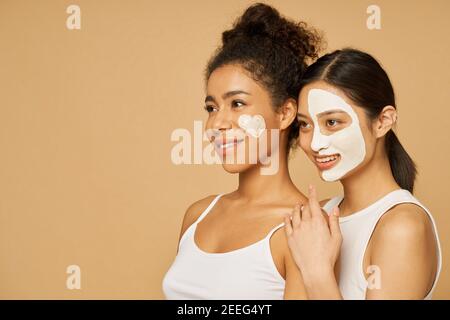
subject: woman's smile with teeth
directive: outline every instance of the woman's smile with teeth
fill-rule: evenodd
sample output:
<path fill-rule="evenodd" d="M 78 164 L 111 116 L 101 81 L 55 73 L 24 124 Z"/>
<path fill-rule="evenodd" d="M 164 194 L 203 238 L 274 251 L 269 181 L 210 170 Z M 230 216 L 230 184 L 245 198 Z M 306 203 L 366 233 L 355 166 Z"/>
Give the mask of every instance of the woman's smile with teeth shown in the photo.
<path fill-rule="evenodd" d="M 316 164 L 320 170 L 327 170 L 334 166 L 337 162 L 337 161 L 340 157 L 340 155 L 339 154 L 335 154 L 335 155 L 316 157 L 315 156 L 315 160 Z"/>
<path fill-rule="evenodd" d="M 321 162 L 319 163 L 323 163 L 335 160 L 337 159 L 338 155 L 335 155 L 327 157 L 323 158 L 320 158 L 316 157 L 316 161 Z"/>

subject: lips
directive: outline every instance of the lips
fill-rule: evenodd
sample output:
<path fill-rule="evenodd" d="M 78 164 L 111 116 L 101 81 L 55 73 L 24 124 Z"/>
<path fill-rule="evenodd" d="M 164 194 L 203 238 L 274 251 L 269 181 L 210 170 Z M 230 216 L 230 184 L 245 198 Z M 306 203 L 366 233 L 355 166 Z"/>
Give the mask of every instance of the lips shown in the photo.
<path fill-rule="evenodd" d="M 314 157 L 315 163 L 319 170 L 328 170 L 335 166 L 339 161 L 340 159 L 340 155 L 338 154 L 332 154 L 334 155 L 320 156 Z"/>
<path fill-rule="evenodd" d="M 235 139 L 225 139 L 215 140 L 214 143 L 216 149 L 219 153 L 224 154 L 225 154 L 235 149 L 236 149 L 237 145 L 243 142 L 245 140 L 243 139 L 233 138 Z"/>

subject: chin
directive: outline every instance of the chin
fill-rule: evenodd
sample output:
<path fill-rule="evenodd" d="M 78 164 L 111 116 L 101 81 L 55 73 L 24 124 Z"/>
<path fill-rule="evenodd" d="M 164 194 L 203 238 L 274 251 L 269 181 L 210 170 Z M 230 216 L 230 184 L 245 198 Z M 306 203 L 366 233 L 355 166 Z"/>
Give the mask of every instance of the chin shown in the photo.
<path fill-rule="evenodd" d="M 357 167 L 347 172 L 342 175 L 341 175 L 334 179 L 325 180 L 323 177 L 323 173 L 324 171 L 320 173 L 320 176 L 323 181 L 328 182 L 332 182 L 341 181 L 350 177 L 354 176 L 360 168 L 358 165 Z"/>
<path fill-rule="evenodd" d="M 334 182 L 339 181 L 343 178 L 330 179 L 326 179 L 322 177 L 324 176 L 321 176 L 321 180 L 325 182 Z"/>
<path fill-rule="evenodd" d="M 223 167 L 226 172 L 234 174 L 239 173 L 245 172 L 246 171 L 256 165 L 248 164 L 222 164 Z"/>

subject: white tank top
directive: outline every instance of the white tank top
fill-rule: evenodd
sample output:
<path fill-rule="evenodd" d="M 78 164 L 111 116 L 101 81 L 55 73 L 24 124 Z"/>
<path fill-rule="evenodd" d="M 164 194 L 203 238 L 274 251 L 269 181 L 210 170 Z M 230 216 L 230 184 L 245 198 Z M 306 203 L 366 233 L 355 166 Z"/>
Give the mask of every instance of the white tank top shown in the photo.
<path fill-rule="evenodd" d="M 270 247 L 270 237 L 276 230 L 284 225 L 284 222 L 272 229 L 266 237 L 248 246 L 235 250 L 223 253 L 208 253 L 200 249 L 193 240 L 197 224 L 206 216 L 222 195 L 220 193 L 211 203 L 200 216 L 184 233 L 179 243 L 179 249 L 174 261 L 163 279 L 163 289 L 166 299 L 173 300 L 184 299 L 215 300 L 219 299 L 228 300 L 235 299 L 242 300 L 247 299 L 268 300 L 283 299 L 285 286 L 285 281 L 278 271 L 272 257 Z"/>
<path fill-rule="evenodd" d="M 360 211 L 345 217 L 341 217 L 339 220 L 343 241 L 341 249 L 339 287 L 344 299 L 355 300 L 362 300 L 366 298 L 366 291 L 368 286 L 368 282 L 363 272 L 363 260 L 366 249 L 373 232 L 379 220 L 383 214 L 396 205 L 404 203 L 412 203 L 417 205 L 424 209 L 431 220 L 434 231 L 438 253 L 437 271 L 434 283 L 430 291 L 424 299 L 431 299 L 432 294 L 437 282 L 441 269 L 442 262 L 441 249 L 436 226 L 433 218 L 429 210 L 425 207 L 407 190 L 401 189 L 393 191 L 364 209 Z M 328 201 L 323 208 L 328 213 L 343 200 L 343 196 L 337 196 Z"/>

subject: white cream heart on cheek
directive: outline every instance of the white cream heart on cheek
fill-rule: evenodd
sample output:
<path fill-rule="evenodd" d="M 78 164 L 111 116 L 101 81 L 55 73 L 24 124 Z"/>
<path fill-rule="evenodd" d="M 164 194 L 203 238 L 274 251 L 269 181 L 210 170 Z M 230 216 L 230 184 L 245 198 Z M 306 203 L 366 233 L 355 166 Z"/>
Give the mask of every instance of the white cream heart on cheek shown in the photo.
<path fill-rule="evenodd" d="M 263 133 L 266 128 L 266 126 L 264 118 L 260 115 L 253 115 L 255 116 L 245 114 L 240 116 L 238 120 L 238 124 L 245 132 L 254 137 L 257 138 Z"/>

